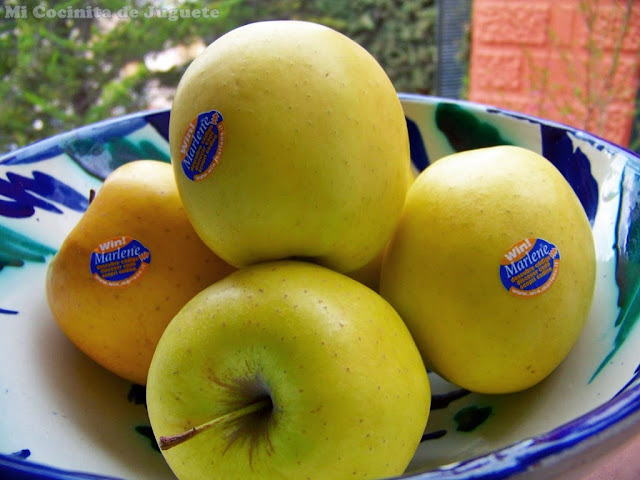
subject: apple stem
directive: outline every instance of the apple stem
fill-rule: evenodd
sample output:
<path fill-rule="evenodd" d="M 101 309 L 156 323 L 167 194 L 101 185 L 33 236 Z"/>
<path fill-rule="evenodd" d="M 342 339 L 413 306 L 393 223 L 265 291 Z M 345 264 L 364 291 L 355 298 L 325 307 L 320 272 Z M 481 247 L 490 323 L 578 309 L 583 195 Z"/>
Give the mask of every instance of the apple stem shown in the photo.
<path fill-rule="evenodd" d="M 228 413 L 181 433 L 175 435 L 159 437 L 159 446 L 161 450 L 166 450 L 184 442 L 201 432 L 206 430 L 216 425 L 234 420 L 243 416 L 263 410 L 272 406 L 272 400 L 267 397 L 259 400 L 242 408 Z"/>

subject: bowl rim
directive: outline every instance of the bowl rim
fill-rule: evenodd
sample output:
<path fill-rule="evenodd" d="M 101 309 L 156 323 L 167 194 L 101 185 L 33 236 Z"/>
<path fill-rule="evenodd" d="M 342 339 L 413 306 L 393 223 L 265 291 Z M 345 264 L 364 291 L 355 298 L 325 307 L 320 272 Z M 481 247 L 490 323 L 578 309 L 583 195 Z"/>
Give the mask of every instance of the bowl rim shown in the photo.
<path fill-rule="evenodd" d="M 457 462 L 441 466 L 429 471 L 396 478 L 406 480 L 470 480 L 474 479 L 493 480 L 511 478 L 539 465 L 536 475 L 546 474 L 545 470 L 553 471 L 554 476 L 569 471 L 574 465 L 569 461 L 572 454 L 572 447 L 582 446 L 579 453 L 598 451 L 599 457 L 611 451 L 640 430 L 631 431 L 640 424 L 640 384 L 625 391 L 620 392 L 603 404 L 547 432 L 522 439 L 496 450 Z M 614 433 L 615 429 L 620 434 L 603 448 L 597 440 L 600 436 L 611 439 Z M 565 465 L 558 464 L 563 459 L 569 460 Z M 543 477 L 551 479 L 556 477 Z"/>
<path fill-rule="evenodd" d="M 543 117 L 485 103 L 468 100 L 445 98 L 432 95 L 425 95 L 413 93 L 398 93 L 398 96 L 401 101 L 407 102 L 428 104 L 441 103 L 450 103 L 463 106 L 472 111 L 493 114 L 500 114 L 520 120 L 525 120 L 531 123 L 547 126 L 567 132 L 571 133 L 577 137 L 612 153 L 620 153 L 631 158 L 629 158 L 636 168 L 640 168 L 640 152 L 636 152 L 627 147 L 617 144 L 601 136 L 583 129 L 558 121 L 543 118 Z"/>
<path fill-rule="evenodd" d="M 469 480 L 473 479 L 494 480 L 525 474 L 535 468 L 537 474 L 549 472 L 567 472 L 575 462 L 576 453 L 597 452 L 601 455 L 611 451 L 640 430 L 640 383 L 632 385 L 640 376 L 640 371 L 636 370 L 634 377 L 618 393 L 597 407 L 547 432 L 522 439 L 502 448 L 480 455 L 423 472 L 407 474 L 392 478 L 414 480 Z M 93 133 L 100 131 L 105 137 L 116 132 L 125 124 L 147 125 L 150 120 L 170 115 L 170 107 L 136 112 L 103 120 L 56 134 L 0 155 L 0 166 L 26 163 L 38 157 L 48 158 L 65 152 L 59 146 L 69 139 L 91 138 Z M 477 102 L 427 95 L 399 92 L 398 97 L 402 103 L 416 103 L 433 105 L 439 103 L 457 104 L 475 112 L 506 115 L 520 121 L 525 121 L 558 129 L 568 132 L 611 154 L 620 153 L 626 157 L 625 161 L 640 171 L 640 154 L 587 131 L 541 117 Z M 18 475 L 17 479 L 32 480 L 123 480 L 117 477 L 67 470 L 27 460 L 29 451 L 21 451 L 14 454 L 0 454 L 0 477 L 3 472 Z M 610 440 L 606 445 L 597 441 L 600 437 Z M 168 139 L 166 132 L 159 132 Z"/>

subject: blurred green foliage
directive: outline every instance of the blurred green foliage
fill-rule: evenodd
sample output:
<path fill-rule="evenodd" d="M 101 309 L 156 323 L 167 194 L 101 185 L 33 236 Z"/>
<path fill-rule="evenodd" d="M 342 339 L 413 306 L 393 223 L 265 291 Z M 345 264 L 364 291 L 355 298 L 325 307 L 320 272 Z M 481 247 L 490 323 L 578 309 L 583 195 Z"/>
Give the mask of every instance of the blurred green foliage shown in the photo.
<path fill-rule="evenodd" d="M 0 8 L 0 107 L 3 113 L 0 117 L 0 153 L 19 147 L 72 128 L 115 116 L 149 108 L 153 93 L 161 89 L 173 91 L 189 61 L 163 69 L 152 68 L 151 56 L 180 45 L 188 45 L 198 40 L 208 44 L 224 33 L 238 26 L 255 21 L 271 19 L 299 19 L 319 22 L 335 28 L 364 46 L 383 66 L 399 91 L 433 93 L 436 67 L 436 0 L 403 1 L 399 0 L 285 0 L 278 2 L 262 0 L 183 1 L 171 3 L 142 0 L 126 4 L 120 0 L 19 0 L 7 0 Z M 202 15 L 198 18 L 178 18 L 162 17 L 162 11 L 174 7 L 184 11 L 218 12 L 217 17 Z M 139 16 L 117 14 L 127 7 L 139 11 Z"/>
<path fill-rule="evenodd" d="M 223 15 L 234 5 L 231 1 L 219 6 L 221 17 L 217 19 L 195 19 L 172 21 L 142 14 L 135 18 L 124 16 L 120 19 L 116 13 L 125 5 L 119 0 L 69 0 L 62 2 L 44 0 L 25 2 L 7 2 L 0 10 L 0 49 L 3 53 L 0 65 L 0 104 L 3 114 L 0 118 L 0 150 L 11 149 L 74 127 L 145 108 L 149 100 L 147 93 L 148 83 L 154 79 L 163 84 L 176 84 L 181 73 L 175 69 L 164 72 L 151 72 L 143 59 L 147 53 L 158 52 L 200 36 L 213 38 L 228 26 Z M 90 18 L 47 16 L 46 12 L 66 11 L 67 8 L 82 10 L 98 8 L 95 12 L 104 14 Z M 16 18 L 9 9 L 13 4 L 26 6 L 26 15 Z M 182 8 L 198 8 L 201 2 L 185 2 Z M 151 2 L 139 2 L 137 6 L 143 13 Z M 125 66 L 129 67 L 125 75 L 122 70 Z M 111 19 L 105 16 L 106 12 L 111 12 Z"/>

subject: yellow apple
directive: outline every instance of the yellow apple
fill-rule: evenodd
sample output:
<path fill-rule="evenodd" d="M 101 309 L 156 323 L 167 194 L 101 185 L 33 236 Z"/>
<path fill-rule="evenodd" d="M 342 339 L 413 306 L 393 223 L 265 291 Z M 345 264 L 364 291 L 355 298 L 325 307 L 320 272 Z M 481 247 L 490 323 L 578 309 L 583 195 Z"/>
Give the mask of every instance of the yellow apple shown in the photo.
<path fill-rule="evenodd" d="M 361 268 L 350 272 L 346 272 L 345 275 L 361 283 L 377 292 L 379 291 L 379 286 L 381 267 L 385 249 L 383 248 L 374 258 Z"/>
<path fill-rule="evenodd" d="M 427 364 L 444 378 L 469 390 L 485 393 L 504 393 L 522 390 L 539 382 L 558 366 L 577 340 L 590 310 L 595 284 L 595 250 L 592 232 L 585 212 L 574 191 L 558 170 L 542 156 L 520 147 L 501 146 L 458 153 L 438 160 L 418 176 L 408 193 L 403 214 L 383 260 L 380 292 L 397 310 L 409 327 Z"/>
<path fill-rule="evenodd" d="M 299 21 L 267 21 L 242 26 L 217 39 L 194 60 L 180 80 L 172 106 L 169 130 L 171 154 L 180 194 L 193 225 L 206 244 L 230 264 L 240 267 L 261 261 L 294 257 L 309 259 L 344 273 L 357 270 L 373 259 L 388 241 L 399 217 L 411 176 L 407 127 L 402 107 L 393 85 L 376 60 L 358 44 L 334 30 L 318 24 Z"/>
<path fill-rule="evenodd" d="M 379 292 L 380 275 L 382 262 L 387 244 L 375 257 L 362 267 L 353 271 L 344 273 L 349 277 L 354 279 L 367 286 L 377 292 Z M 413 166 L 409 171 L 408 184 L 409 188 L 419 173 Z"/>
<path fill-rule="evenodd" d="M 430 405 L 430 383 L 417 347 L 401 318 L 381 296 L 351 278 L 322 266 L 300 261 L 275 261 L 242 268 L 196 295 L 174 318 L 160 340 L 150 368 L 147 389 L 148 412 L 154 434 L 169 465 L 180 480 L 223 479 L 373 479 L 401 475 L 412 458 L 426 426 Z"/>
<path fill-rule="evenodd" d="M 185 303 L 199 291 L 235 270 L 219 258 L 204 245 L 191 226 L 179 199 L 172 168 L 168 163 L 150 160 L 140 160 L 123 165 L 109 175 L 84 214 L 65 239 L 49 265 L 46 280 L 46 293 L 51 312 L 61 329 L 72 342 L 96 362 L 116 374 L 133 382 L 144 385 L 153 353 L 164 328 Z"/>

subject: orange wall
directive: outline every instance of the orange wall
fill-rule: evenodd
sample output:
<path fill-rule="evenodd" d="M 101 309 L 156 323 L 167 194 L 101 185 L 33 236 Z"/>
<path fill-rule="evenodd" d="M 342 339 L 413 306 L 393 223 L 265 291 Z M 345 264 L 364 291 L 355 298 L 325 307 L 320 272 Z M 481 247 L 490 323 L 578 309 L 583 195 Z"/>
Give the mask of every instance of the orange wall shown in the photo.
<path fill-rule="evenodd" d="M 474 101 L 503 107 L 551 119 L 587 130 L 624 146 L 628 145 L 635 108 L 636 97 L 640 83 L 640 1 L 633 0 L 631 14 L 626 16 L 626 0 L 473 0 L 469 98 Z M 592 10 L 597 7 L 597 19 L 589 29 L 581 4 L 588 4 Z M 610 74 L 616 51 L 619 53 L 614 75 Z M 629 19 L 626 34 L 622 36 L 625 17 Z M 621 47 L 615 48 L 621 38 Z"/>

